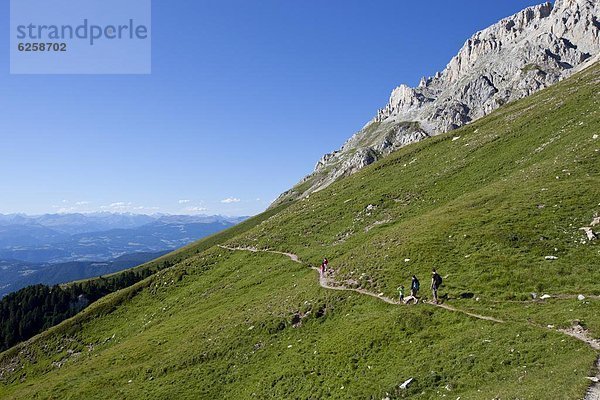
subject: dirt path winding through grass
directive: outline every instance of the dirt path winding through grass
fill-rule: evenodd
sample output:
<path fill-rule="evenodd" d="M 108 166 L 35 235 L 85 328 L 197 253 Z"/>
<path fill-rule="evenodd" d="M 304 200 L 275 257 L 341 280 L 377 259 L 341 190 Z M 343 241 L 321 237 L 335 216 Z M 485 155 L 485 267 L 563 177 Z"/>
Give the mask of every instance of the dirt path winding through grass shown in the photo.
<path fill-rule="evenodd" d="M 297 254 L 283 252 L 272 250 L 259 249 L 251 247 L 230 247 L 222 245 L 218 245 L 220 248 L 231 251 L 247 251 L 256 253 L 261 252 L 284 255 L 291 259 L 292 261 L 309 267 L 319 273 L 319 282 L 320 286 L 326 289 L 342 291 L 351 291 L 376 298 L 389 304 L 396 305 L 404 304 L 384 296 L 369 292 L 363 289 L 349 288 L 345 286 L 332 284 L 334 281 L 326 276 L 321 274 L 319 268 L 310 265 L 301 261 Z M 600 351 L 600 340 L 591 338 L 586 330 L 570 329 L 560 329 L 556 331 L 582 341 L 596 351 Z M 589 377 L 592 382 L 583 400 L 600 400 L 600 356 L 596 364 L 597 373 L 595 377 Z M 453 312 L 458 312 L 477 319 L 489 321 L 497 323 L 505 323 L 505 321 L 493 317 L 481 315 L 458 309 L 446 304 L 437 304 L 429 302 L 425 302 L 424 304 L 441 308 Z M 563 297 L 568 298 L 576 297 L 570 295 Z"/>
<path fill-rule="evenodd" d="M 389 304 L 396 305 L 404 305 L 400 302 L 381 295 L 376 294 L 363 289 L 351 288 L 341 285 L 336 285 L 333 280 L 329 279 L 327 276 L 320 274 L 319 268 L 311 266 L 309 264 L 302 262 L 296 254 L 270 250 L 261 250 L 251 247 L 230 247 L 222 245 L 217 246 L 230 251 L 247 251 L 256 253 L 261 252 L 284 255 L 288 257 L 293 261 L 300 264 L 308 266 L 319 273 L 319 280 L 320 286 L 326 289 L 342 291 L 351 291 L 376 298 Z M 441 308 L 449 311 L 461 313 L 474 318 L 499 323 L 504 323 L 505 321 L 495 318 L 481 315 L 458 309 L 445 304 L 437 304 L 429 302 L 424 302 L 424 304 Z"/>
<path fill-rule="evenodd" d="M 597 374 L 595 377 L 591 377 L 592 383 L 587 392 L 584 400 L 600 400 L 600 357 L 598 357 L 596 365 L 597 370 Z"/>

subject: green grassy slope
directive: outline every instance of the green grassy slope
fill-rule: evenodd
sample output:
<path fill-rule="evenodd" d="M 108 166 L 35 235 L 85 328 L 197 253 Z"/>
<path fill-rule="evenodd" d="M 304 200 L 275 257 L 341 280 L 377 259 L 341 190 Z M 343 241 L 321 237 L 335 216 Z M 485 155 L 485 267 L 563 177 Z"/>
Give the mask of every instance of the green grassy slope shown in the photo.
<path fill-rule="evenodd" d="M 592 137 L 600 132 L 599 64 L 571 79 L 527 99 L 509 105 L 468 127 L 406 148 L 363 171 L 303 200 L 254 220 L 242 228 L 191 246 L 171 259 L 177 263 L 129 289 L 112 294 L 69 321 L 2 355 L 0 362 L 0 397 L 10 399 L 39 398 L 203 398 L 348 398 L 579 399 L 584 395 L 597 353 L 586 344 L 540 325 L 569 326 L 575 319 L 600 338 L 599 300 L 590 297 L 583 302 L 570 298 L 531 303 L 530 292 L 557 294 L 599 294 L 599 244 L 586 241 L 579 229 L 600 212 L 600 140 Z M 365 295 L 320 289 L 315 272 L 278 254 L 234 252 L 213 246 L 225 242 L 235 245 L 290 251 L 313 263 L 328 255 L 338 282 L 391 296 L 399 283 L 408 286 L 411 273 L 420 275 L 425 296 L 430 268 L 435 265 L 445 277 L 442 293 L 449 294 L 451 306 L 501 318 L 507 323 L 484 321 L 428 305 L 394 306 Z M 405 391 L 398 386 L 411 376 L 416 381 Z M 456 299 L 465 292 L 474 293 L 474 299 Z M 559 257 L 554 261 L 544 260 L 549 255 Z"/>
<path fill-rule="evenodd" d="M 142 273 L 150 275 L 169 268 L 191 257 L 241 234 L 272 217 L 287 206 L 282 205 L 251 218 L 237 225 L 203 239 L 163 256 L 134 268 L 97 278 L 92 278 L 65 284 L 62 286 L 68 286 L 81 283 L 100 284 L 104 281 L 108 282 L 112 279 L 131 272 Z M 144 279 L 131 286 L 113 293 L 94 303 L 88 308 L 74 317 L 32 338 L 34 342 L 50 335 L 67 334 L 78 329 L 80 325 L 96 317 L 110 312 L 124 302 L 130 299 L 150 284 L 151 279 Z M 11 357 L 18 353 L 29 345 L 30 341 L 16 346 L 1 354 L 5 357 Z"/>
<path fill-rule="evenodd" d="M 213 250 L 156 277 L 148 288 L 109 315 L 89 322 L 71 336 L 58 336 L 44 342 L 44 347 L 31 346 L 27 356 L 37 359 L 35 364 L 27 364 L 0 393 L 7 398 L 269 398 L 355 398 L 384 397 L 386 393 L 422 398 L 437 397 L 438 391 L 468 398 L 487 398 L 497 393 L 513 396 L 540 393 L 551 378 L 557 385 L 559 398 L 574 397 L 585 388 L 584 376 L 594 356 L 584 345 L 574 340 L 563 342 L 563 336 L 522 325 L 498 325 L 427 307 L 395 307 L 361 295 L 327 291 L 315 285 L 315 273 L 280 256 Z M 408 377 L 417 377 L 415 384 L 406 393 L 396 388 Z M 306 315 L 301 326 L 294 328 L 292 322 L 296 313 Z M 563 351 L 548 354 L 548 348 Z M 65 364 L 59 367 L 52 365 L 52 361 Z"/>
<path fill-rule="evenodd" d="M 400 282 L 407 283 L 412 272 L 428 279 L 432 265 L 447 277 L 445 286 L 452 295 L 466 291 L 501 299 L 529 298 L 529 292 L 576 293 L 580 292 L 600 294 L 598 260 L 598 242 L 588 242 L 580 228 L 590 224 L 594 216 L 600 215 L 600 138 L 593 139 L 594 135 L 600 135 L 600 93 L 598 89 L 600 66 L 596 65 L 584 73 L 534 96 L 507 106 L 488 117 L 467 127 L 405 148 L 382 161 L 295 204 L 266 223 L 235 239 L 233 243 L 294 251 L 304 259 L 317 261 L 327 255 L 341 280 L 358 280 L 361 286 L 391 295 Z M 546 255 L 559 257 L 554 263 L 545 260 Z"/>

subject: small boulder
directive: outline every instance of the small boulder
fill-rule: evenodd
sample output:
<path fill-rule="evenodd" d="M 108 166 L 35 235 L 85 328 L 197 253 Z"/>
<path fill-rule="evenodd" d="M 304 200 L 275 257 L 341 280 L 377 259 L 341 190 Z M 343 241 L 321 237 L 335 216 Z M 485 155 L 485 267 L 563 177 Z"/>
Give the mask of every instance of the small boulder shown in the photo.
<path fill-rule="evenodd" d="M 552 260 L 556 260 L 559 258 L 555 256 L 547 256 L 546 255 L 545 260 L 554 261 Z"/>
<path fill-rule="evenodd" d="M 586 297 L 584 295 L 580 294 L 577 296 L 577 298 L 580 302 L 581 301 L 585 300 Z"/>
<path fill-rule="evenodd" d="M 400 385 L 400 389 L 404 389 L 403 390 L 408 388 L 412 382 L 413 382 L 414 378 L 410 378 Z"/>
<path fill-rule="evenodd" d="M 547 294 L 545 294 L 541 296 L 540 299 L 544 300 L 552 298 L 551 297 L 551 296 Z"/>

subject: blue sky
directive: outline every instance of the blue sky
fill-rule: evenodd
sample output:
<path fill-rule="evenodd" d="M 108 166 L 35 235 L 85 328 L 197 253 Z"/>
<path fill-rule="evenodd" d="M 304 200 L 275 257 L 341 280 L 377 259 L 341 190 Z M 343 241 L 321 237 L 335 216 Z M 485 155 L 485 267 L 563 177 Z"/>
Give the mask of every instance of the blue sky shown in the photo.
<path fill-rule="evenodd" d="M 192 213 L 247 215 L 263 211 L 274 198 L 310 172 L 321 155 L 336 149 L 371 118 L 386 102 L 392 89 L 403 82 L 415 86 L 421 77 L 442 70 L 468 37 L 500 19 L 541 1 L 512 0 L 494 1 L 469 0 L 391 1 L 375 0 L 283 1 L 264 0 L 166 1 L 153 0 L 152 75 L 9 75 L 9 35 L 0 37 L 0 157 L 0 213 L 90 212 L 94 211 Z M 4 2 L 0 14 L 0 32 L 9 32 L 8 2 Z"/>

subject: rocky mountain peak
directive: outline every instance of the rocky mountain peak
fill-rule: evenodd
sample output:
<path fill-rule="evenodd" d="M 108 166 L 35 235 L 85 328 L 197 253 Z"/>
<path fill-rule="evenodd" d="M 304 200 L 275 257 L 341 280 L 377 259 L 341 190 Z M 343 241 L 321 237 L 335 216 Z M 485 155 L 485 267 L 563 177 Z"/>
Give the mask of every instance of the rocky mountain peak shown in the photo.
<path fill-rule="evenodd" d="M 465 75 L 470 74 L 471 68 L 480 58 L 494 53 L 497 54 L 502 51 L 505 47 L 518 40 L 526 34 L 528 29 L 538 29 L 541 21 L 550 16 L 553 9 L 552 4 L 548 2 L 543 4 L 530 7 L 510 17 L 506 18 L 491 26 L 477 33 L 466 42 L 459 52 L 450 62 L 444 71 L 443 75 L 447 83 L 452 83 L 457 81 Z"/>
<path fill-rule="evenodd" d="M 387 104 L 376 113 L 375 117 L 356 133 L 338 150 L 322 157 L 311 174 L 306 177 L 294 188 L 282 194 L 275 204 L 305 196 L 330 184 L 340 178 L 351 174 L 408 144 L 461 127 L 488 114 L 508 102 L 528 96 L 569 76 L 577 70 L 593 63 L 600 56 L 600 0 L 557 0 L 554 4 L 548 2 L 527 8 L 492 25 L 469 38 L 444 69 L 431 77 L 424 77 L 415 89 L 403 84 L 392 91 Z"/>

